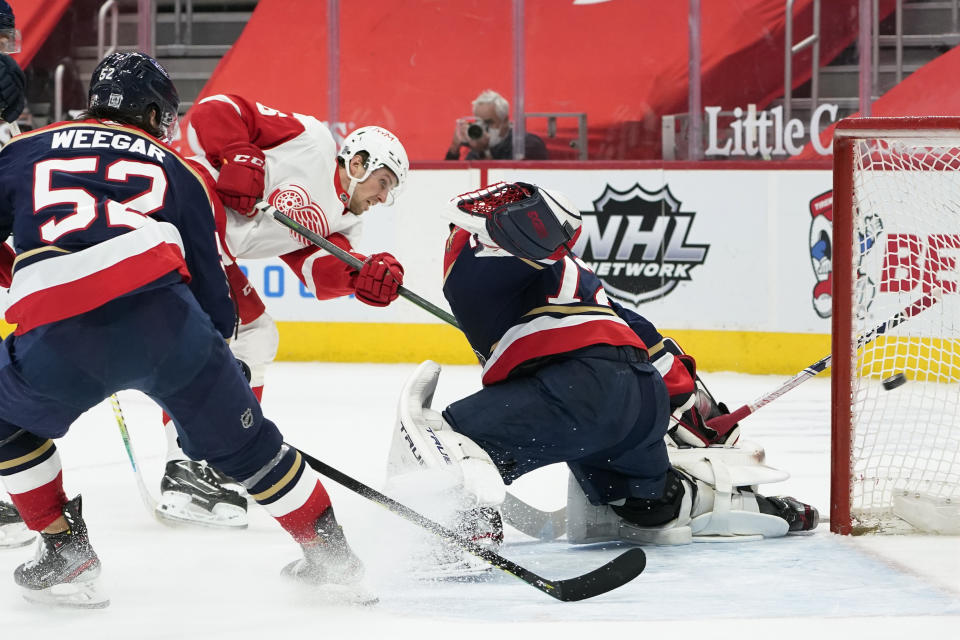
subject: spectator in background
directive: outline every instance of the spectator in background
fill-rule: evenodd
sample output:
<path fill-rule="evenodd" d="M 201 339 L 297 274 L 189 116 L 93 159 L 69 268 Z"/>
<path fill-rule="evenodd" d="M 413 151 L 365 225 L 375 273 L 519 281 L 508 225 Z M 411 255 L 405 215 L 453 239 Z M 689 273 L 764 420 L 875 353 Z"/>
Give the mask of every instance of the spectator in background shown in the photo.
<path fill-rule="evenodd" d="M 20 35 L 15 26 L 15 18 L 11 7 L 6 1 L 0 0 L 0 120 L 7 122 L 15 122 L 23 110 L 25 101 L 24 97 L 25 79 L 24 74 L 16 62 L 8 54 L 20 52 Z"/>
<path fill-rule="evenodd" d="M 472 103 L 474 119 L 462 118 L 457 120 L 451 145 L 446 155 L 445 160 L 460 160 L 460 147 L 467 146 L 470 150 L 464 159 L 469 160 L 506 160 L 513 159 L 513 133 L 512 124 L 509 118 L 509 103 L 498 93 L 489 89 L 482 92 Z M 548 154 L 544 141 L 534 134 L 526 133 L 524 159 L 533 160 L 547 160 Z"/>

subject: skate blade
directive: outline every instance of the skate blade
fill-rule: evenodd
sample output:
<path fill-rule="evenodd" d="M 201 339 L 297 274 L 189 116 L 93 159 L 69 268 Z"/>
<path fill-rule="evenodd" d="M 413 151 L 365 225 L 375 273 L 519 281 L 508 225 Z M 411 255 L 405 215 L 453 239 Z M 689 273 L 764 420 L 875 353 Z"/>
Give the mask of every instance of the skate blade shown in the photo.
<path fill-rule="evenodd" d="M 110 603 L 109 597 L 100 589 L 96 581 L 87 581 L 58 584 L 41 590 L 22 589 L 23 598 L 33 604 L 52 607 L 65 608 L 93 609 L 106 608 Z"/>
<path fill-rule="evenodd" d="M 244 529 L 248 527 L 247 511 L 238 506 L 227 504 L 217 504 L 211 512 L 192 503 L 189 496 L 165 493 L 157 505 L 155 512 L 158 518 L 166 524 L 201 526 L 209 528 L 236 529 Z"/>
<path fill-rule="evenodd" d="M 27 528 L 25 524 L 21 523 L 15 523 L 7 525 L 0 526 L 0 549 L 7 549 L 23 547 L 33 542 L 36 534 Z"/>
<path fill-rule="evenodd" d="M 373 606 L 379 602 L 379 597 L 361 583 L 346 584 L 326 583 L 313 583 L 288 575 L 283 575 L 286 579 L 295 584 L 308 598 L 312 604 L 318 605 Z"/>
<path fill-rule="evenodd" d="M 320 600 L 325 604 L 356 606 L 374 606 L 380 601 L 378 596 L 361 584 L 346 585 L 332 584 L 311 586 L 311 597 Z"/>

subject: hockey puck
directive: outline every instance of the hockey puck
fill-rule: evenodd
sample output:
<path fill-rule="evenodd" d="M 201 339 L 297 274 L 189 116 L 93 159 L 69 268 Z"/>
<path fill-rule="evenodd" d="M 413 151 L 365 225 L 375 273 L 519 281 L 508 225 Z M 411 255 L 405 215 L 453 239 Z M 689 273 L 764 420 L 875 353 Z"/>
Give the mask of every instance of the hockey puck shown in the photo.
<path fill-rule="evenodd" d="M 891 390 L 901 386 L 907 382 L 906 376 L 902 373 L 897 373 L 883 380 L 882 384 L 885 390 Z"/>

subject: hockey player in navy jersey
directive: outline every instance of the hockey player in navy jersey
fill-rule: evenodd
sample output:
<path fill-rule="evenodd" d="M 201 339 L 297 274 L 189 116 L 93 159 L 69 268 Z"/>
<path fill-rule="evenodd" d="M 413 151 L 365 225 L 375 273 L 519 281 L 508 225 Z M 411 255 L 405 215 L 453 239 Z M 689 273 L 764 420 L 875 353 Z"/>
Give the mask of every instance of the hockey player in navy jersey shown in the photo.
<path fill-rule="evenodd" d="M 817 511 L 791 498 L 765 498 L 755 493 L 751 486 L 784 478 L 786 474 L 759 463 L 752 454 L 733 447 L 705 448 L 704 444 L 731 444 L 737 433 L 718 434 L 689 420 L 673 438 L 700 444 L 675 457 L 669 453 L 666 439 L 671 411 L 690 412 L 695 396 L 691 373 L 678 348 L 664 349 L 663 339 L 651 323 L 607 299 L 599 278 L 570 250 L 581 223 L 579 210 L 562 194 L 525 183 L 498 184 L 454 199 L 447 213 L 453 224 L 446 247 L 443 291 L 456 319 L 483 366 L 481 390 L 438 411 L 429 408 L 441 367 L 425 361 L 408 381 L 402 393 L 388 467 L 390 484 L 402 487 L 425 469 L 446 472 L 446 480 L 429 483 L 455 497 L 448 523 L 475 540 L 496 546 L 503 537 L 499 509 L 508 483 L 539 467 L 565 461 L 571 472 L 568 506 L 568 537 L 571 542 L 618 540 L 672 544 L 690 542 L 693 536 L 739 536 L 748 539 L 810 529 L 817 525 Z M 653 345 L 660 351 L 657 365 L 649 361 Z M 671 394 L 683 400 L 671 404 Z"/>
<path fill-rule="evenodd" d="M 80 121 L 52 125 L 18 137 L 0 152 L 0 241 L 12 234 L 16 253 L 5 320 L 18 326 L 0 347 L 0 477 L 29 529 L 41 533 L 35 558 L 17 567 L 13 576 L 29 601 L 97 608 L 110 602 L 96 585 L 101 566 L 83 518 L 80 495 L 68 500 L 64 492 L 61 466 L 54 440 L 64 435 L 80 414 L 120 389 L 138 389 L 152 398 L 174 418 L 184 450 L 193 457 L 210 460 L 240 483 L 302 545 L 304 557 L 284 567 L 284 574 L 309 583 L 357 586 L 363 566 L 349 548 L 318 476 L 306 466 L 299 452 L 285 444 L 276 426 L 263 413 L 224 339 L 234 332 L 235 316 L 216 242 L 211 194 L 201 177 L 163 142 L 176 125 L 179 98 L 169 76 L 154 59 L 139 53 L 115 53 L 101 61 L 91 80 L 89 110 Z"/>
<path fill-rule="evenodd" d="M 13 10 L 5 0 L 0 0 L 0 122 L 0 147 L 10 134 L 4 135 L 8 122 L 15 122 L 24 108 L 25 77 L 18 64 L 7 54 L 19 52 L 20 48 L 20 34 L 16 28 Z M 0 548 L 11 548 L 25 545 L 32 541 L 33 535 L 25 526 L 15 508 L 7 502 L 0 501 Z M 5 268 L 10 270 L 14 256 L 12 249 L 9 245 L 0 242 L 0 286 L 7 287 L 10 282 L 5 282 L 2 273 Z"/>

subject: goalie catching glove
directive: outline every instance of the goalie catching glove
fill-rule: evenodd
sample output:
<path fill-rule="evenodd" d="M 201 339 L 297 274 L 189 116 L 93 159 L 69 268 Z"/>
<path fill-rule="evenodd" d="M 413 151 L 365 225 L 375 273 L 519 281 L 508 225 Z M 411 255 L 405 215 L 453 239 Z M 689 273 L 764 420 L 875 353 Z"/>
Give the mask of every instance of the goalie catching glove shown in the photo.
<path fill-rule="evenodd" d="M 386 306 L 398 298 L 398 290 L 403 282 L 404 269 L 397 259 L 390 254 L 385 252 L 372 255 L 365 259 L 355 281 L 355 295 L 360 301 L 373 306 Z"/>
<path fill-rule="evenodd" d="M 261 199 L 264 193 L 265 159 L 263 152 L 257 147 L 247 142 L 234 142 L 224 147 L 221 153 L 221 167 L 216 186 L 216 190 L 224 205 L 243 215 L 251 217 L 258 212 L 254 207 L 257 201 Z"/>

